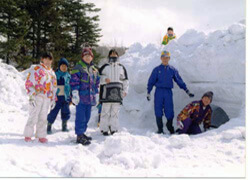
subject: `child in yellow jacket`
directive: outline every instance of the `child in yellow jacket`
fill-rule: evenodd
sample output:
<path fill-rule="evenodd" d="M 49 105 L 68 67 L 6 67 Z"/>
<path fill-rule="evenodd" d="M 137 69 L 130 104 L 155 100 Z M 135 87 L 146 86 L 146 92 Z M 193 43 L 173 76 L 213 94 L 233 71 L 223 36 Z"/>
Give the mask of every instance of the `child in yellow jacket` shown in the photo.
<path fill-rule="evenodd" d="M 170 41 L 176 38 L 176 36 L 172 27 L 168 27 L 167 33 L 164 37 L 162 43 L 163 45 L 167 45 Z"/>

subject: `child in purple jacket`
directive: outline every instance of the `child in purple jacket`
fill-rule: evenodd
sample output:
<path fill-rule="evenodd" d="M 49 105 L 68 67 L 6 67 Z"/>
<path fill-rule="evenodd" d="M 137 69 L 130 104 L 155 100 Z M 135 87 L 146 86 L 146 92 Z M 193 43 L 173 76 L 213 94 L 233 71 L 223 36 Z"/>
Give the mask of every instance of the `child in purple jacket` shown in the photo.
<path fill-rule="evenodd" d="M 87 145 L 91 143 L 92 138 L 86 135 L 85 134 L 85 133 L 87 129 L 87 125 L 91 115 L 91 110 L 92 106 L 96 105 L 96 98 L 95 96 L 98 92 L 98 90 L 100 79 L 98 72 L 98 71 L 94 66 L 92 62 L 94 56 L 92 52 L 91 48 L 84 48 L 82 52 L 82 58 L 76 65 L 71 72 L 71 78 L 70 83 L 72 91 L 72 103 L 76 105 L 76 113 L 75 128 L 75 132 L 77 136 L 77 143 L 81 143 L 83 145 Z"/>

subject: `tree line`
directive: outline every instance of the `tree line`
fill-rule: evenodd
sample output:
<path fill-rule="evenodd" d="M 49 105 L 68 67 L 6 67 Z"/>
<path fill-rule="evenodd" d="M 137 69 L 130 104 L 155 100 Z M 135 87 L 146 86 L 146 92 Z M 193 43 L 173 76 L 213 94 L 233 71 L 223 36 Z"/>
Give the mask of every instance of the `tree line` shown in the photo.
<path fill-rule="evenodd" d="M 101 10 L 92 3 L 86 3 L 81 0 L 2 0 L 0 3 L 0 34 L 1 38 L 0 45 L 0 58 L 4 59 L 7 64 L 13 64 L 18 69 L 24 69 L 35 63 L 39 63 L 41 54 L 46 51 L 52 52 L 55 60 L 58 61 L 62 56 L 73 62 L 80 61 L 82 45 L 87 43 L 91 46 L 97 46 L 100 37 L 99 18 L 100 17 L 96 14 Z M 96 61 L 100 60 L 100 55 L 94 51 Z"/>

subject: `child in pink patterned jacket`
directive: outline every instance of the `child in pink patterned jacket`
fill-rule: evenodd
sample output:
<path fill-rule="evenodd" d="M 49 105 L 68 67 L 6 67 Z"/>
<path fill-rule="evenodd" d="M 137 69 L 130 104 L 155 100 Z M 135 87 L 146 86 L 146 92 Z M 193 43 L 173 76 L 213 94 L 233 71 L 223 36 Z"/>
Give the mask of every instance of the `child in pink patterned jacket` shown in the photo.
<path fill-rule="evenodd" d="M 27 142 L 31 141 L 31 137 L 33 136 L 34 130 L 35 125 L 36 127 L 36 134 L 35 136 L 39 138 L 39 142 L 44 143 L 48 141 L 46 138 L 47 133 L 46 129 L 47 125 L 47 117 L 49 109 L 53 109 L 55 105 L 56 98 L 57 84 L 56 77 L 54 72 L 51 68 L 53 57 L 51 53 L 44 53 L 41 58 L 41 63 L 35 67 L 31 67 L 31 69 L 27 77 L 25 84 L 26 89 L 29 96 L 29 117 L 26 125 L 24 131 L 25 141 Z"/>

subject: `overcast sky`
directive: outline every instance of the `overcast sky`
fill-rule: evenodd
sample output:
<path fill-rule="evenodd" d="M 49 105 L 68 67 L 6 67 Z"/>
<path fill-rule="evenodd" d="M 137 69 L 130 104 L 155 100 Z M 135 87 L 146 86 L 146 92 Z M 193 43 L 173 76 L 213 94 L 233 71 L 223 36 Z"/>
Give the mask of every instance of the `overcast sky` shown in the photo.
<path fill-rule="evenodd" d="M 86 0 L 83 2 L 91 2 L 102 10 L 98 13 L 100 16 L 100 27 L 102 30 L 101 34 L 104 36 L 101 39 L 100 44 L 111 45 L 109 46 L 119 45 L 128 46 L 136 42 L 139 42 L 143 44 L 154 43 L 160 43 L 169 26 L 173 27 L 178 38 L 188 29 L 193 28 L 206 33 L 218 29 L 222 29 L 235 22 L 245 19 L 246 9 L 245 0 Z"/>

